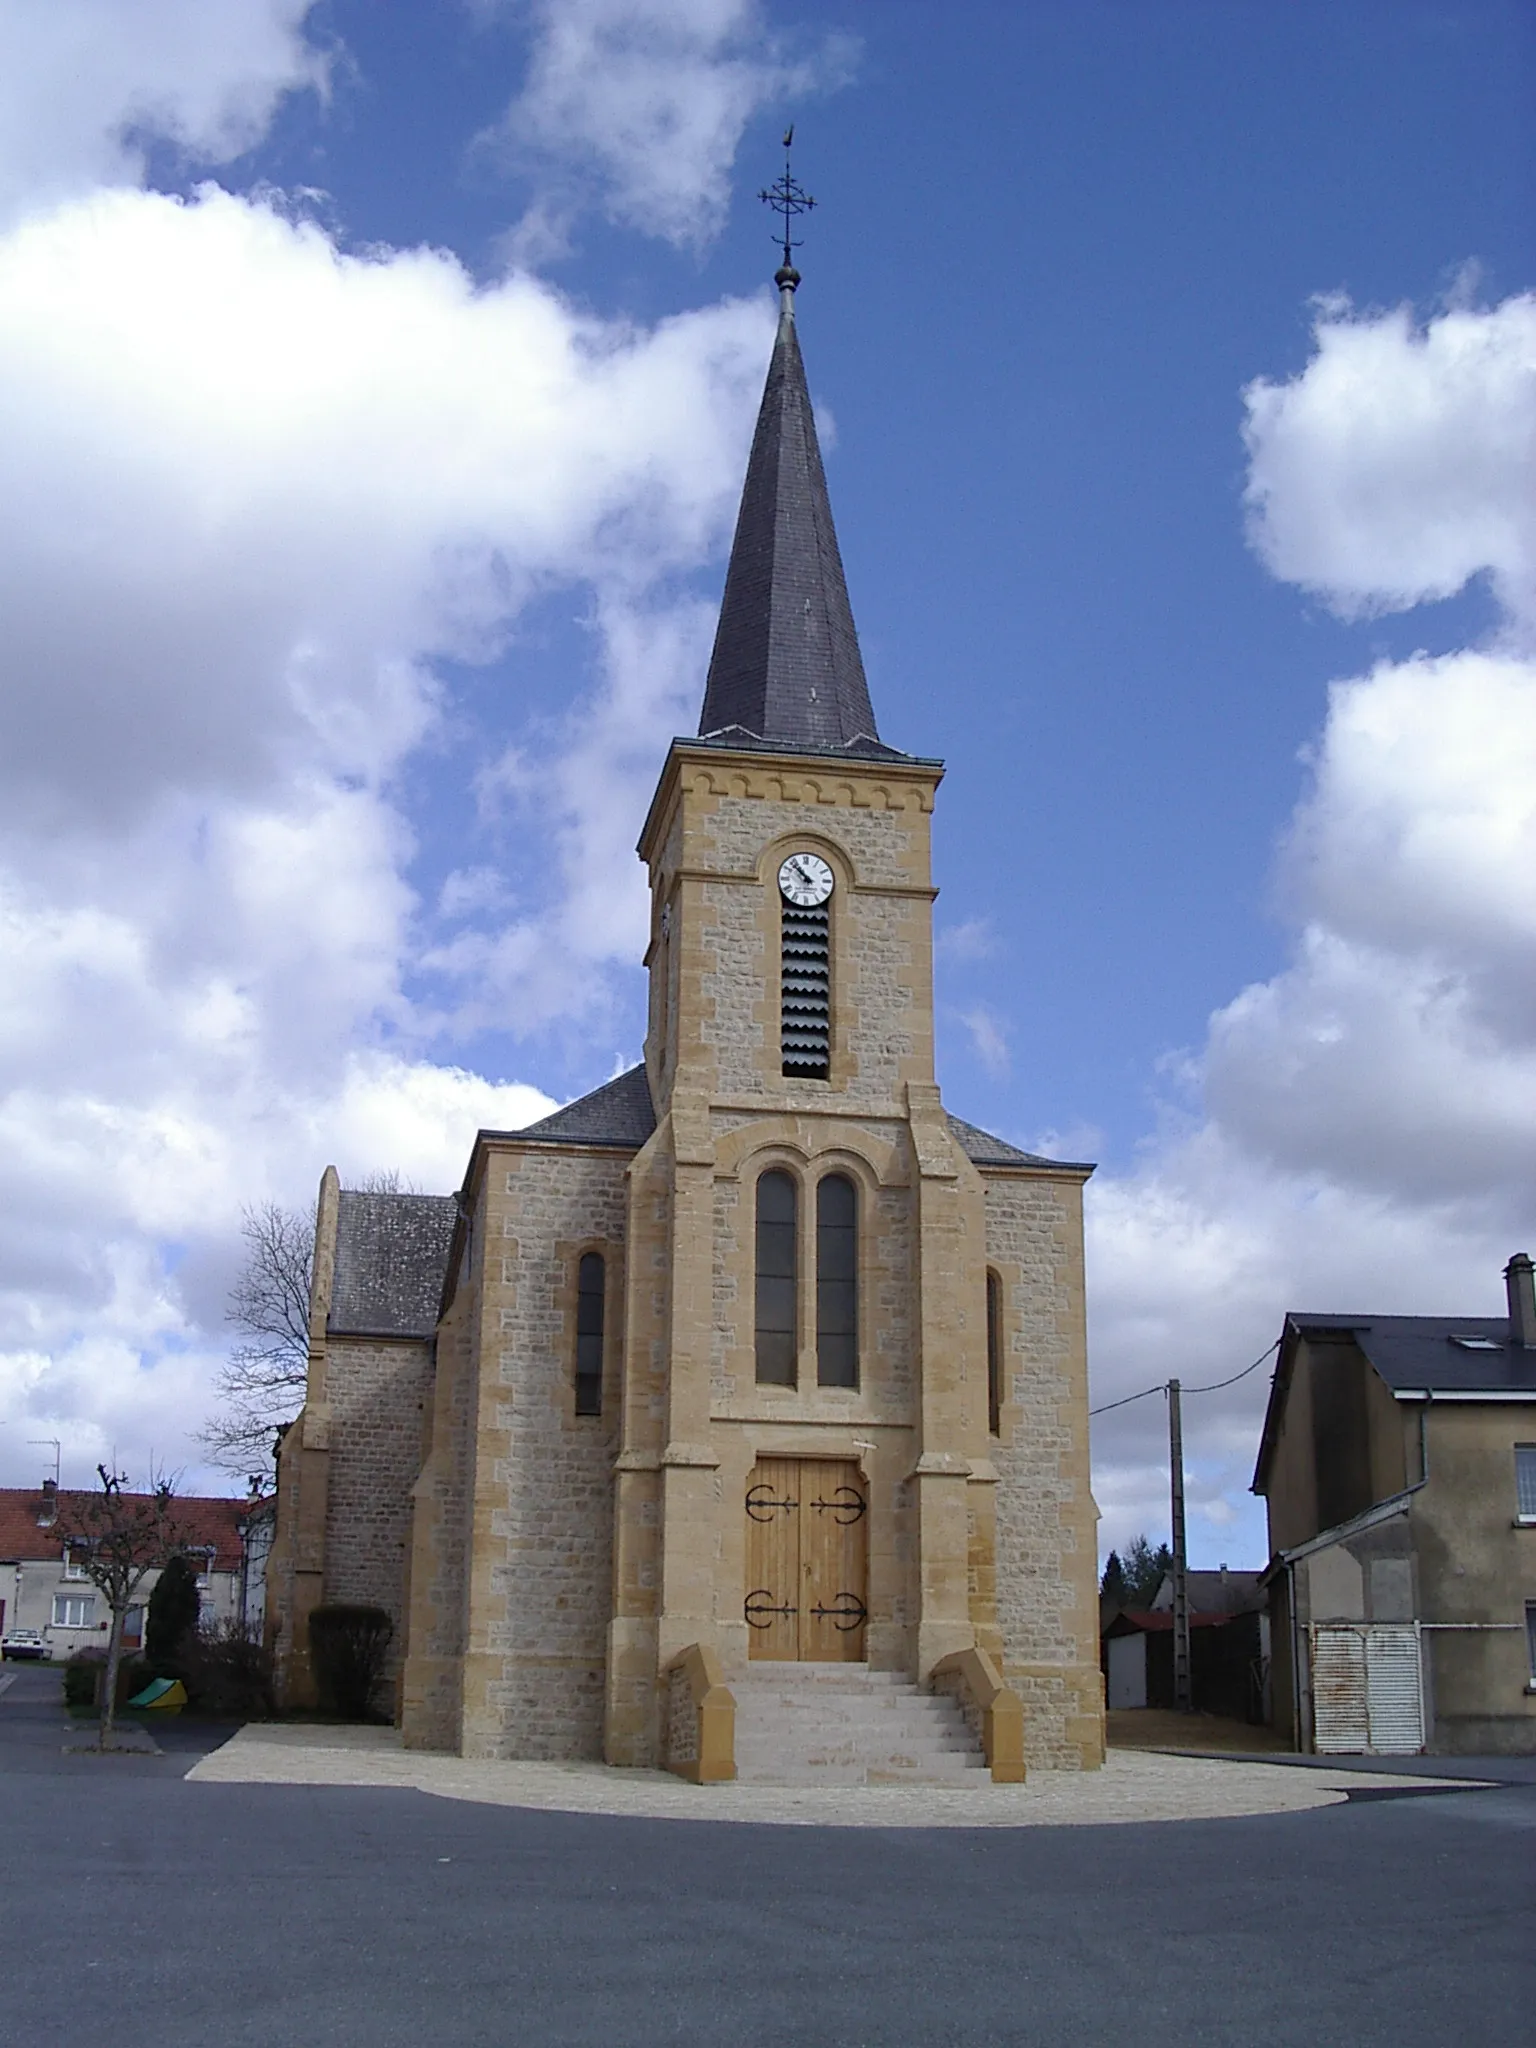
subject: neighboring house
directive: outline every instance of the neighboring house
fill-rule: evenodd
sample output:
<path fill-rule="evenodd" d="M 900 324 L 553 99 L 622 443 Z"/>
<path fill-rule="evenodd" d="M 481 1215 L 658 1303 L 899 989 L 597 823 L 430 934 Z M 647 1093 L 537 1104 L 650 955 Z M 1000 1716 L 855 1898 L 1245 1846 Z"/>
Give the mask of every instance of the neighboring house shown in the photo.
<path fill-rule="evenodd" d="M 1227 1617 L 1264 1610 L 1267 1606 L 1267 1595 L 1262 1571 L 1232 1571 L 1224 1564 L 1215 1570 L 1186 1570 L 1186 1601 L 1191 1614 Z M 1173 1578 L 1171 1573 L 1165 1573 L 1150 1603 L 1152 1612 L 1171 1612 L 1173 1607 Z"/>
<path fill-rule="evenodd" d="M 1224 1564 L 1218 1571 L 1189 1571 L 1186 1576 L 1191 1632 L 1191 1687 L 1194 1710 L 1255 1723 L 1268 1719 L 1269 1619 L 1260 1572 L 1231 1572 Z M 1110 1609 L 1103 1618 L 1102 1636 L 1107 1705 L 1111 1710 L 1174 1706 L 1172 1611 L 1172 1574 L 1165 1576 L 1148 1610 Z"/>
<path fill-rule="evenodd" d="M 1104 1755 L 1089 1459 L 1080 1164 L 1035 1156 L 945 1112 L 935 1074 L 930 827 L 943 766 L 878 736 L 838 554 L 785 270 L 780 322 L 751 453 L 697 735 L 672 741 L 639 842 L 650 885 L 649 1018 L 641 1063 L 526 1130 L 479 1132 L 456 1196 L 350 1192 L 327 1171 L 318 1204 L 308 1385 L 303 1413 L 283 1438 L 267 1613 L 285 1699 L 311 1698 L 307 1620 L 317 1602 L 375 1602 L 393 1617 L 398 1704 L 406 1746 L 478 1755 L 658 1764 L 687 1733 L 688 1659 L 716 1659 L 728 1685 L 765 1661 L 849 1662 L 928 1683 L 955 1659 L 987 1658 L 1022 1701 L 1032 1763 L 1093 1769 Z"/>
<path fill-rule="evenodd" d="M 78 1563 L 67 1557 L 61 1531 L 74 1505 L 90 1497 L 85 1492 L 58 1492 L 50 1479 L 36 1489 L 0 1489 L 0 1634 L 14 1626 L 42 1630 L 55 1660 L 66 1658 L 79 1648 L 106 1646 L 111 1612 Z M 177 1497 L 171 1510 L 177 1526 L 186 1532 L 185 1554 L 198 1566 L 202 1617 L 207 1623 L 234 1619 L 241 1613 L 242 1592 L 252 1576 L 245 1531 L 252 1519 L 270 1525 L 270 1504 L 214 1497 Z M 129 1612 L 124 1641 L 129 1650 L 141 1647 L 145 1606 L 159 1574 L 147 1575 L 141 1598 Z M 259 1597 L 247 1610 L 260 1621 Z"/>
<path fill-rule="evenodd" d="M 1294 1314 L 1286 1318 L 1252 1489 L 1266 1498 L 1272 1558 L 1266 1574 L 1272 1616 L 1274 1720 L 1298 1748 L 1335 1751 L 1525 1754 L 1536 1750 L 1536 1290 L 1531 1259 L 1520 1253 L 1505 1268 L 1508 1314 L 1500 1318 Z"/>
<path fill-rule="evenodd" d="M 276 1519 L 276 1497 L 271 1495 L 252 1499 L 242 1504 L 242 1515 L 236 1526 L 243 1548 L 236 1611 L 248 1629 L 259 1633 L 264 1630 L 267 1566 L 275 1535 Z"/>

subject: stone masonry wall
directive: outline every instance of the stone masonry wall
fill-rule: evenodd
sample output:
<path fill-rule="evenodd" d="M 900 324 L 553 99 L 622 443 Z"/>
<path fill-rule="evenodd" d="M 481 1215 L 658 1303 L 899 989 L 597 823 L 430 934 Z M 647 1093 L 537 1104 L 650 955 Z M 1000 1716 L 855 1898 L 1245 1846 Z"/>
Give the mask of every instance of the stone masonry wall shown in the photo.
<path fill-rule="evenodd" d="M 912 879 L 911 863 L 926 831 L 926 820 L 921 812 L 872 806 L 855 808 L 848 803 L 784 802 L 772 798 L 721 797 L 706 828 L 710 867 L 729 872 L 754 871 L 763 845 L 784 834 L 826 833 L 846 848 L 855 863 L 859 881 L 866 886 L 903 885 Z"/>
<path fill-rule="evenodd" d="M 494 1151 L 487 1171 L 484 1307 L 481 1328 L 482 1364 L 475 1494 L 476 1547 L 463 1743 L 467 1754 L 538 1759 L 601 1757 L 606 1631 L 612 1608 L 612 1466 L 619 1434 L 626 1160 L 610 1154 Z M 578 1418 L 573 1411 L 577 1263 L 587 1249 L 601 1249 L 607 1262 L 605 1372 L 602 1416 Z"/>
<path fill-rule="evenodd" d="M 395 1627 L 387 1670 L 392 1685 L 404 1649 L 406 1633 L 404 1597 L 412 1509 L 411 1490 L 419 1464 L 423 1409 L 432 1385 L 432 1341 L 330 1336 L 327 1340 L 327 1389 L 331 1413 L 324 1594 L 325 1600 L 376 1605 L 387 1610 Z"/>
<path fill-rule="evenodd" d="M 1096 1508 L 1090 1491 L 1080 1197 L 1077 1185 L 1043 1178 L 986 1176 L 987 1258 L 1002 1282 L 1005 1405 L 992 1453 L 996 1471 L 996 1588 L 1006 1677 L 1025 1701 L 1028 1761 L 1047 1767 L 1094 1767 L 1102 1760 L 1102 1713 L 1098 1658 L 1096 1590 Z"/>
<path fill-rule="evenodd" d="M 842 1102 L 887 1107 L 897 1099 L 902 1078 L 928 1050 L 913 1037 L 912 1022 L 928 1014 L 918 983 L 927 980 L 917 944 L 927 916 L 927 902 L 870 893 L 872 884 L 902 888 L 913 880 L 912 861 L 926 857 L 926 819 L 916 812 L 845 808 L 723 797 L 706 825 L 709 864 L 750 878 L 705 883 L 701 1035 L 714 1051 L 719 1090 L 726 1095 L 783 1094 L 778 1055 L 776 927 L 779 903 L 772 879 L 755 876 L 765 846 L 781 838 L 824 839 L 843 849 L 862 888 L 838 890 L 832 904 L 834 1065 L 843 1063 Z"/>
<path fill-rule="evenodd" d="M 410 1624 L 402 1725 L 407 1746 L 453 1752 L 459 1749 L 462 1732 L 463 1681 L 472 1493 L 472 1425 L 477 1406 L 476 1362 L 473 1338 L 479 1327 L 480 1277 L 471 1246 L 459 1284 L 437 1334 L 435 1379 L 430 1407 L 424 1419 L 422 1468 L 416 1484 L 410 1579 Z"/>

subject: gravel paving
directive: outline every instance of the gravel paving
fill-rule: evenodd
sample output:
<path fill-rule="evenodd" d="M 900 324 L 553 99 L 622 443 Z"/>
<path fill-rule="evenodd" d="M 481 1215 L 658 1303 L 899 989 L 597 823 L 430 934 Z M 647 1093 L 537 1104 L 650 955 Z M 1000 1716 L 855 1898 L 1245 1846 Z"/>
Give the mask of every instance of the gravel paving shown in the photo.
<path fill-rule="evenodd" d="M 196 1763 L 186 1776 L 193 1783 L 398 1787 L 483 1804 L 573 1813 L 835 1827 L 988 1828 L 1106 1825 L 1174 1820 L 1207 1820 L 1295 1812 L 1341 1804 L 1362 1780 L 1347 1770 L 1326 1767 L 1281 1769 L 1262 1763 L 1178 1756 L 1146 1751 L 1111 1751 L 1103 1769 L 1093 1773 L 1032 1772 L 1026 1785 L 777 1788 L 758 1785 L 693 1786 L 664 1772 L 615 1770 L 599 1764 L 480 1761 L 403 1749 L 396 1729 L 252 1724 Z M 1369 1783 L 1379 1792 L 1400 1786 L 1422 1791 L 1442 1780 L 1374 1772 Z"/>

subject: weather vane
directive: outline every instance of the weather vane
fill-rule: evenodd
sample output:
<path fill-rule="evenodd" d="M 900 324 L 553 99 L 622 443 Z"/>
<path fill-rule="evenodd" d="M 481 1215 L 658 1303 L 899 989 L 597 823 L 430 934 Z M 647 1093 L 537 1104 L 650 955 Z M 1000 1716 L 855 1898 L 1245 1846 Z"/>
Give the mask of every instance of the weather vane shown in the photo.
<path fill-rule="evenodd" d="M 814 208 L 817 202 L 805 192 L 792 175 L 789 152 L 793 141 L 794 129 L 792 124 L 784 133 L 783 143 L 786 154 L 785 168 L 782 177 L 771 187 L 760 191 L 759 198 L 783 218 L 782 239 L 783 271 L 791 274 L 792 281 L 798 282 L 798 274 L 793 263 L 792 250 L 802 244 L 792 239 L 791 230 L 795 217 Z M 774 239 L 781 239 L 776 230 Z"/>

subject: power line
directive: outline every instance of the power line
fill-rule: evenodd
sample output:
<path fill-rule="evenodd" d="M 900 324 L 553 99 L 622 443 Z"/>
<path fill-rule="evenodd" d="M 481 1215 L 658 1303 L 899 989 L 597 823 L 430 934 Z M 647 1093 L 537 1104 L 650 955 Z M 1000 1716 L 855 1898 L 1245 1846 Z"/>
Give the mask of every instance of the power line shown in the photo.
<path fill-rule="evenodd" d="M 1203 1386 L 1183 1388 L 1184 1393 L 1202 1393 L 1219 1390 L 1236 1383 L 1257 1369 L 1278 1349 L 1281 1340 L 1277 1338 L 1264 1352 L 1247 1367 L 1225 1380 Z"/>
<path fill-rule="evenodd" d="M 1127 1405 L 1153 1394 L 1166 1393 L 1166 1382 L 1160 1382 L 1137 1393 L 1089 1410 L 1090 1417 Z"/>
<path fill-rule="evenodd" d="M 1225 1380 L 1200 1386 L 1182 1388 L 1184 1394 L 1199 1394 L 1221 1390 L 1240 1381 L 1263 1365 L 1277 1349 L 1281 1340 L 1277 1338 L 1265 1351 L 1248 1366 Z M 1154 1394 L 1167 1392 L 1168 1382 L 1160 1382 L 1133 1394 L 1089 1410 L 1090 1417 L 1114 1410 Z"/>

